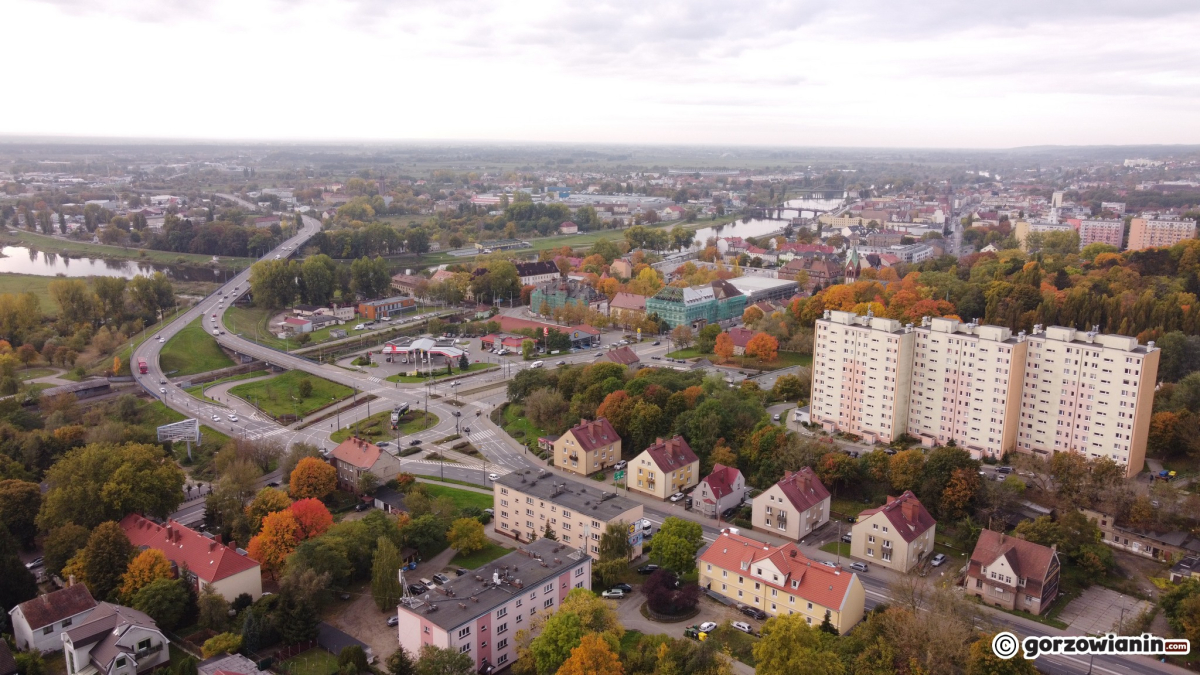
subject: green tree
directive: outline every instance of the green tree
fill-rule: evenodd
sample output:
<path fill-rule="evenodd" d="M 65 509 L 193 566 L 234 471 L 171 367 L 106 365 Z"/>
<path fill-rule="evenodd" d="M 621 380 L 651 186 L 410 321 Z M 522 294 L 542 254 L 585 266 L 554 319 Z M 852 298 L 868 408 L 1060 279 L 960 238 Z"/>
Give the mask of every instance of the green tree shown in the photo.
<path fill-rule="evenodd" d="M 87 546 L 78 554 L 83 556 L 82 567 L 84 578 L 93 596 L 98 599 L 116 599 L 116 594 L 129 563 L 136 551 L 118 523 L 110 521 L 99 524 L 90 534 Z"/>
<path fill-rule="evenodd" d="M 297 392 L 300 398 L 305 399 L 309 398 L 312 395 L 313 387 L 311 380 L 307 378 L 302 378 L 297 385 Z"/>
<path fill-rule="evenodd" d="M 355 645 L 350 645 L 345 647 L 339 652 L 338 657 L 339 672 L 351 672 L 348 670 L 342 670 L 348 667 L 355 673 L 360 673 L 367 672 L 369 668 L 366 655 L 361 646 Z"/>
<path fill-rule="evenodd" d="M 85 527 L 94 527 L 105 521 L 116 520 L 134 512 L 165 518 L 177 509 L 183 498 L 183 472 L 172 462 L 168 461 L 162 446 L 136 443 L 119 444 L 97 443 L 70 450 L 45 475 L 49 488 L 38 516 L 38 526 L 49 531 L 70 521 Z"/>
<path fill-rule="evenodd" d="M 27 547 L 32 545 L 37 534 L 36 517 L 42 501 L 40 488 L 37 483 L 9 479 L 11 480 L 0 480 L 0 523 L 4 524 L 11 535 Z"/>
<path fill-rule="evenodd" d="M 231 604 L 210 584 L 204 583 L 197 601 L 198 613 L 198 622 L 202 627 L 215 631 L 221 631 L 228 621 L 228 614 Z"/>
<path fill-rule="evenodd" d="M 237 652 L 242 646 L 242 638 L 236 634 L 232 633 L 221 633 L 205 641 L 202 647 L 202 654 L 207 659 L 221 654 Z"/>
<path fill-rule="evenodd" d="M 757 662 L 755 672 L 759 675 L 841 675 L 845 669 L 838 655 L 823 643 L 820 631 L 809 626 L 802 614 L 791 614 L 770 618 L 762 628 L 762 637 L 753 647 L 754 656 Z"/>
<path fill-rule="evenodd" d="M 21 603 L 36 597 L 38 591 L 36 581 L 32 574 L 24 566 L 19 558 L 15 538 L 8 533 L 4 525 L 0 522 L 0 608 L 11 608 Z"/>
<path fill-rule="evenodd" d="M 447 538 L 451 546 L 461 553 L 468 554 L 483 549 L 488 543 L 482 524 L 476 518 L 459 518 L 453 522 L 447 534 Z"/>
<path fill-rule="evenodd" d="M 680 575 L 688 574 L 696 569 L 696 552 L 703 543 L 703 532 L 700 524 L 674 517 L 669 517 L 664 520 L 660 529 L 655 538 L 650 560 Z"/>
<path fill-rule="evenodd" d="M 68 561 L 87 545 L 90 533 L 87 528 L 68 522 L 51 530 L 44 542 L 43 550 L 45 569 L 49 575 L 58 575 Z"/>
<path fill-rule="evenodd" d="M 1035 661 L 1018 655 L 1012 658 L 1003 659 L 996 656 L 992 650 L 991 646 L 994 634 L 987 632 L 971 645 L 966 670 L 966 675 L 1035 675 L 1039 672 L 1034 665 Z"/>
<path fill-rule="evenodd" d="M 414 675 L 473 675 L 475 669 L 472 657 L 453 648 L 441 648 L 430 645 L 423 645 L 414 667 Z"/>
<path fill-rule="evenodd" d="M 401 564 L 401 559 L 399 551 L 393 542 L 386 537 L 379 537 L 373 558 L 372 567 L 371 588 L 373 599 L 381 611 L 394 611 L 402 595 L 398 575 Z"/>
<path fill-rule="evenodd" d="M 558 611 L 543 624 L 541 633 L 530 644 L 530 652 L 538 675 L 553 675 L 569 657 L 572 650 L 579 645 L 584 632 L 580 617 L 572 612 Z"/>
<path fill-rule="evenodd" d="M 158 579 L 138 591 L 133 598 L 133 607 L 149 615 L 160 627 L 171 629 L 176 626 L 188 607 L 189 597 L 187 590 L 177 581 L 169 579 Z"/>
<path fill-rule="evenodd" d="M 385 664 L 387 675 L 416 675 L 416 671 L 415 664 L 410 654 L 401 646 L 388 657 Z"/>

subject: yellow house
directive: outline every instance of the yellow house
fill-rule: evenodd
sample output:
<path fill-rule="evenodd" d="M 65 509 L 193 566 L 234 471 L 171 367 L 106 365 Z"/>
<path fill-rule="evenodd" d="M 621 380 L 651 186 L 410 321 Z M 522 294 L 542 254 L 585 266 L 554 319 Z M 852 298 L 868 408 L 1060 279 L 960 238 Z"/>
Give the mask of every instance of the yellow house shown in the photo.
<path fill-rule="evenodd" d="M 555 465 L 565 470 L 583 475 L 588 475 L 603 470 L 621 460 L 622 447 L 620 438 L 611 425 L 604 417 L 591 421 L 584 420 L 560 436 L 553 444 L 554 449 L 553 460 Z"/>
<path fill-rule="evenodd" d="M 626 474 L 626 484 L 628 489 L 638 491 L 664 500 L 676 493 L 698 484 L 699 480 L 699 459 L 684 439 L 680 435 L 668 440 L 659 439 L 630 462 Z"/>
<path fill-rule="evenodd" d="M 828 567 L 803 555 L 794 542 L 776 547 L 743 536 L 734 527 L 724 530 L 698 559 L 700 585 L 741 605 L 759 609 L 771 616 L 801 614 L 811 626 L 819 626 L 827 615 L 839 634 L 845 634 L 863 618 L 865 611 L 865 588 L 855 573 L 846 570 Z"/>
<path fill-rule="evenodd" d="M 888 496 L 886 505 L 861 512 L 852 530 L 851 556 L 906 574 L 926 555 L 933 551 L 936 527 L 936 522 L 911 491 L 907 491 L 899 497 Z"/>

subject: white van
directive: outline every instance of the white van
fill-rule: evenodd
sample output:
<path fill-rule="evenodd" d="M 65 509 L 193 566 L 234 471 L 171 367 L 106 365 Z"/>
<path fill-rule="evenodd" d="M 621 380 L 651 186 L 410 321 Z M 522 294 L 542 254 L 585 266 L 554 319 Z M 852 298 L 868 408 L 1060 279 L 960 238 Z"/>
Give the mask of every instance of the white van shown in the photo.
<path fill-rule="evenodd" d="M 529 367 L 532 368 L 540 368 L 544 365 L 544 361 L 536 361 L 532 363 L 531 363 Z"/>

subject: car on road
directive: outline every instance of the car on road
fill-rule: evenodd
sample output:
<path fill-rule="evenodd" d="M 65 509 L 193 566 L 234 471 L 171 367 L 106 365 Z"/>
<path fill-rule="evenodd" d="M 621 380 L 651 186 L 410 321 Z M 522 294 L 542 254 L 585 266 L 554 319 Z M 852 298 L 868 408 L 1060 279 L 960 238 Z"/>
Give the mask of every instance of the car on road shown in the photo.
<path fill-rule="evenodd" d="M 623 469 L 627 466 L 627 461 L 622 460 L 617 462 L 614 466 L 614 470 L 619 471 Z"/>
<path fill-rule="evenodd" d="M 232 422 L 238 422 L 239 420 L 236 414 L 232 414 L 230 415 L 229 416 L 229 420 Z"/>
<path fill-rule="evenodd" d="M 648 564 L 642 566 L 637 569 L 637 573 L 643 575 L 648 575 L 652 574 L 658 570 L 659 566 L 655 564 Z"/>
<path fill-rule="evenodd" d="M 423 594 L 427 592 L 428 588 L 423 585 L 419 583 L 408 584 L 408 590 L 410 594 L 417 595 Z"/>
<path fill-rule="evenodd" d="M 857 562 L 853 562 L 848 566 L 851 570 L 862 573 L 867 573 L 868 569 L 867 564 L 863 562 L 859 562 L 855 561 Z"/>
<path fill-rule="evenodd" d="M 753 630 L 751 626 L 745 622 L 737 621 L 731 623 L 731 626 L 737 630 L 741 631 L 748 634 L 753 634 Z"/>
<path fill-rule="evenodd" d="M 356 330 L 365 330 L 365 325 L 363 324 L 356 324 L 353 329 Z"/>
<path fill-rule="evenodd" d="M 658 341 L 654 341 L 652 344 L 652 346 L 660 346 L 662 342 Z"/>
<path fill-rule="evenodd" d="M 603 352 L 597 352 L 594 356 L 593 358 L 600 358 L 602 355 L 603 357 Z"/>
<path fill-rule="evenodd" d="M 493 482 L 497 480 L 498 480 L 499 476 L 495 473 L 489 473 L 488 476 L 488 480 L 493 481 Z"/>
<path fill-rule="evenodd" d="M 391 442 L 385 441 L 380 441 L 382 442 L 376 443 L 377 447 L 384 448 L 389 446 Z"/>
<path fill-rule="evenodd" d="M 748 606 L 743 606 L 739 609 L 743 614 L 759 620 L 763 620 L 767 618 L 766 612 L 760 609 Z"/>
<path fill-rule="evenodd" d="M 218 422 L 220 421 L 220 417 L 218 415 L 214 414 L 211 417 L 212 420 Z"/>
<path fill-rule="evenodd" d="M 772 417 L 773 421 L 777 422 L 781 420 L 781 414 L 779 413 L 775 413 Z"/>
<path fill-rule="evenodd" d="M 463 433 L 468 434 L 472 433 L 471 432 L 471 429 L 468 427 L 464 427 L 463 429 Z"/>
<path fill-rule="evenodd" d="M 165 387 L 160 387 L 160 393 L 166 394 L 166 390 Z"/>
<path fill-rule="evenodd" d="M 647 531 L 651 530 L 652 526 L 652 522 L 647 519 L 642 519 L 641 524 L 643 531 Z"/>
<path fill-rule="evenodd" d="M 557 367 L 558 366 L 562 366 L 566 365 L 566 361 L 564 360 L 560 360 L 556 362 Z"/>
<path fill-rule="evenodd" d="M 452 414 L 455 417 L 461 417 L 461 412 L 459 411 L 453 411 Z"/>
<path fill-rule="evenodd" d="M 40 556 L 27 563 L 25 563 L 25 567 L 31 570 L 40 567 L 44 564 L 44 558 Z"/>
<path fill-rule="evenodd" d="M 158 337 L 158 342 L 161 343 L 165 343 L 165 338 L 161 336 Z"/>
<path fill-rule="evenodd" d="M 212 317 L 214 320 L 217 316 L 217 315 L 215 312 L 213 315 L 212 313 Z"/>
<path fill-rule="evenodd" d="M 411 446 L 416 446 L 421 445 L 422 442 L 421 439 L 414 439 L 408 444 Z"/>
<path fill-rule="evenodd" d="M 534 361 L 534 362 L 530 364 L 529 368 L 534 369 L 543 367 L 544 363 L 545 362 L 538 360 L 540 361 Z"/>
<path fill-rule="evenodd" d="M 625 583 L 617 583 L 612 585 L 612 589 L 616 590 L 620 590 L 627 594 L 631 594 L 633 590 L 632 585 Z"/>
<path fill-rule="evenodd" d="M 279 483 L 277 481 L 273 481 L 268 483 L 268 486 L 273 488 L 277 488 L 279 487 Z"/>
<path fill-rule="evenodd" d="M 433 575 L 433 580 L 436 584 L 441 585 L 445 584 L 449 581 L 449 577 L 447 575 L 440 573 Z"/>
<path fill-rule="evenodd" d="M 932 558 L 931 563 L 934 567 L 942 565 L 946 561 L 946 557 L 944 554 L 938 553 Z"/>
<path fill-rule="evenodd" d="M 686 496 L 682 492 L 678 492 L 674 494 L 669 497 L 671 502 L 677 502 L 683 499 Z"/>
<path fill-rule="evenodd" d="M 625 592 L 619 589 L 613 589 L 602 592 L 602 598 L 609 599 L 623 599 L 625 596 Z"/>
<path fill-rule="evenodd" d="M 717 624 L 714 622 L 702 622 L 698 627 L 699 632 L 711 632 L 717 628 Z"/>
<path fill-rule="evenodd" d="M 398 624 L 398 616 L 390 616 L 386 623 L 388 627 L 396 627 Z"/>

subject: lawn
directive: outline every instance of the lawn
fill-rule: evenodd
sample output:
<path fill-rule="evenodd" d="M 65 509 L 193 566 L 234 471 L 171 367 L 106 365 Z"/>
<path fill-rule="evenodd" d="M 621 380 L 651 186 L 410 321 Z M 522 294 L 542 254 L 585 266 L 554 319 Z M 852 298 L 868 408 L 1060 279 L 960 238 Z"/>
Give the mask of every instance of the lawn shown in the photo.
<path fill-rule="evenodd" d="M 230 389 L 230 393 L 252 403 L 262 410 L 276 417 L 293 414 L 302 417 L 323 407 L 351 396 L 354 392 L 351 388 L 299 371 L 289 371 L 272 378 L 238 385 Z M 300 399 L 298 391 L 299 382 L 306 379 L 312 383 L 312 390 L 309 396 Z"/>
<path fill-rule="evenodd" d="M 221 350 L 213 336 L 205 331 L 202 323 L 204 317 L 199 317 L 165 343 L 160 354 L 160 365 L 164 373 L 173 376 L 189 375 L 207 372 L 234 365 L 233 361 Z"/>
<path fill-rule="evenodd" d="M 10 294 L 33 293 L 39 300 L 40 308 L 45 315 L 52 317 L 58 316 L 59 307 L 49 294 L 48 287 L 51 282 L 58 280 L 58 277 L 2 273 L 0 277 L 0 294 Z"/>
<path fill-rule="evenodd" d="M 843 542 L 837 541 L 827 543 L 819 548 L 825 552 L 836 555 L 840 554 L 844 558 L 850 558 L 851 545 Z"/>
<path fill-rule="evenodd" d="M 435 497 L 445 496 L 450 498 L 459 509 L 470 507 L 476 507 L 480 509 L 493 508 L 494 504 L 494 499 L 492 495 L 440 485 L 425 483 L 421 483 L 430 496 Z"/>
<path fill-rule="evenodd" d="M 332 675 L 338 672 L 338 666 L 337 657 L 324 649 L 318 647 L 299 654 L 278 664 L 278 667 L 289 675 Z"/>
<path fill-rule="evenodd" d="M 391 382 L 412 383 L 422 383 L 429 378 L 406 375 L 395 374 L 384 379 Z M 454 369 L 454 375 L 459 375 L 464 372 L 476 372 L 500 367 L 496 364 L 484 363 L 471 363 L 466 371 L 459 370 L 456 366 Z M 453 375 L 446 375 L 443 368 L 440 376 L 435 377 L 434 381 L 442 380 Z"/>
<path fill-rule="evenodd" d="M 812 355 L 795 352 L 785 352 L 781 351 L 775 360 L 760 364 L 757 358 L 748 356 L 733 356 L 725 365 L 756 370 L 774 370 L 796 366 L 810 367 L 812 362 Z M 714 354 L 701 354 L 696 346 L 672 352 L 667 354 L 668 358 L 686 359 L 704 357 L 715 363 L 719 363 L 719 358 Z"/>
<path fill-rule="evenodd" d="M 187 263 L 212 267 L 212 256 L 105 245 L 56 238 L 30 232 L 18 231 L 5 232 L 6 239 L 17 239 L 22 244 L 40 251 L 77 254 L 84 257 L 118 259 L 153 262 L 163 264 Z M 219 264 L 224 267 L 241 270 L 254 261 L 248 258 L 221 257 Z"/>
<path fill-rule="evenodd" d="M 353 428 L 339 430 L 330 435 L 331 440 L 339 443 L 354 434 L 357 429 L 357 437 L 376 443 L 380 441 L 397 440 L 397 430 L 391 430 L 390 417 L 392 411 L 386 410 L 359 421 Z M 439 420 L 437 415 L 429 413 L 427 422 L 424 411 L 419 410 L 411 410 L 400 417 L 399 436 L 409 435 L 421 431 L 437 424 Z"/>
<path fill-rule="evenodd" d="M 862 511 L 868 508 L 872 508 L 872 505 L 864 503 L 860 500 L 854 500 L 842 498 L 832 498 L 830 508 L 831 515 L 836 514 L 842 518 L 852 516 L 856 516 Z M 847 524 L 847 532 L 849 525 Z"/>
<path fill-rule="evenodd" d="M 209 382 L 186 388 L 184 391 L 196 397 L 212 401 L 203 395 L 203 391 L 214 386 L 224 383 L 249 379 L 265 376 L 271 373 L 267 370 L 257 370 L 251 372 L 234 375 L 222 378 Z"/>
<path fill-rule="evenodd" d="M 45 377 L 53 375 L 59 371 L 57 369 L 49 368 L 39 367 L 37 368 L 28 368 L 18 370 L 16 374 L 18 379 L 24 381 Z"/>
<path fill-rule="evenodd" d="M 484 549 L 468 554 L 458 553 L 450 562 L 450 566 L 464 568 L 470 570 L 476 569 L 508 553 L 512 550 L 489 541 Z"/>
<path fill-rule="evenodd" d="M 509 404 L 504 409 L 504 418 L 502 426 L 507 433 L 519 442 L 526 444 L 531 441 L 535 443 L 538 437 L 548 435 L 543 429 L 537 427 L 523 416 L 523 407 L 517 404 Z"/>

